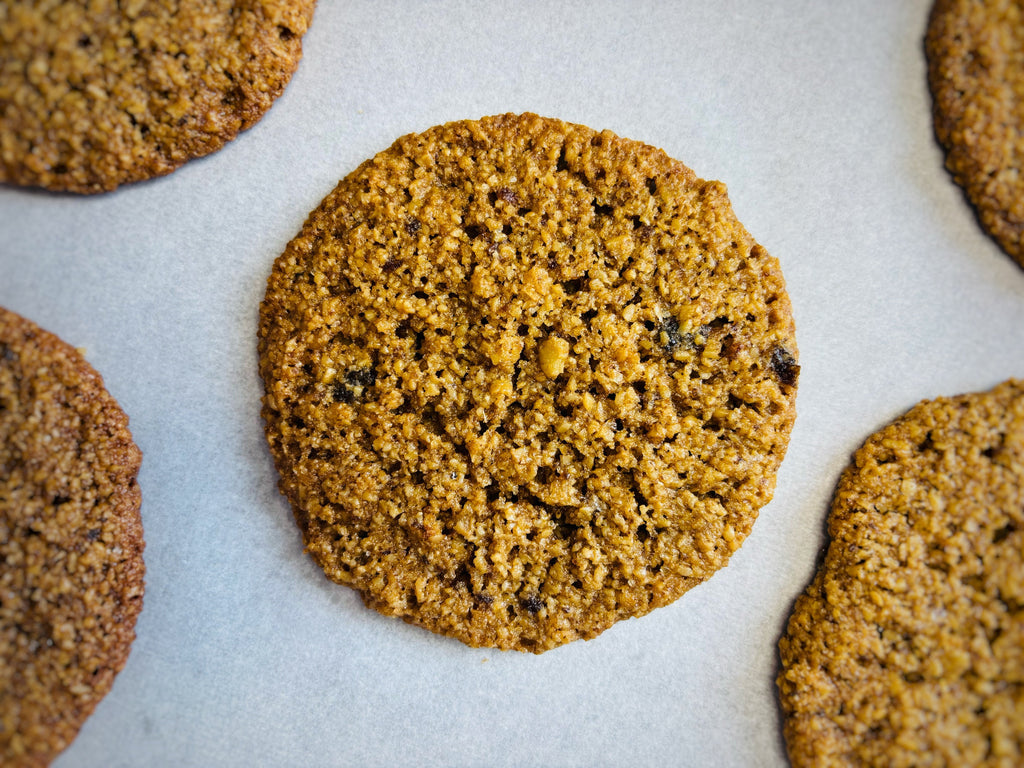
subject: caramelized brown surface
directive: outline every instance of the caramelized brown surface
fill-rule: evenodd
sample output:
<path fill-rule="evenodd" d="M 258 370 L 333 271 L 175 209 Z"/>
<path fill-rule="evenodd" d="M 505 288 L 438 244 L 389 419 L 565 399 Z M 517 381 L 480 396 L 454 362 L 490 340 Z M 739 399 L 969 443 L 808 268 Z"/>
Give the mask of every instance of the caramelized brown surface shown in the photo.
<path fill-rule="evenodd" d="M 128 419 L 103 387 L 102 379 L 73 348 L 19 316 L 0 307 L 0 762 L 4 765 L 47 765 L 76 735 L 80 726 L 109 689 L 127 659 L 143 597 L 143 532 L 139 513 L 140 493 L 135 481 L 142 457 L 128 430 Z"/>
<path fill-rule="evenodd" d="M 868 439 L 840 480 L 829 521 L 831 541 L 825 560 L 805 594 L 798 599 L 780 648 L 783 667 L 778 679 L 790 757 L 795 766 L 1019 766 L 1024 763 L 1024 382 L 1009 381 L 988 392 L 924 402 Z"/>
<path fill-rule="evenodd" d="M 301 58 L 301 38 L 311 21 L 315 0 L 23 0 L 0 3 L 0 181 L 85 193 L 101 192 L 126 183 L 169 173 L 189 159 L 211 153 L 261 118 L 284 88 Z"/>
<path fill-rule="evenodd" d="M 790 306 L 778 264 L 735 220 L 722 184 L 698 180 L 688 168 L 648 145 L 534 115 L 508 115 L 442 126 L 403 138 L 345 178 L 315 212 L 275 265 L 260 314 L 260 356 L 268 440 L 308 549 L 330 578 L 361 590 L 367 605 L 469 643 L 540 652 L 577 638 L 591 638 L 618 621 L 669 603 L 727 563 L 771 495 L 793 422 L 798 369 Z"/>
<path fill-rule="evenodd" d="M 934 117 L 937 136 L 947 151 L 947 167 L 975 207 L 983 227 L 1018 264 L 1024 265 L 1024 3 L 1019 0 L 937 0 L 932 11 L 926 40 L 929 68 L 929 82 L 934 98 Z"/>

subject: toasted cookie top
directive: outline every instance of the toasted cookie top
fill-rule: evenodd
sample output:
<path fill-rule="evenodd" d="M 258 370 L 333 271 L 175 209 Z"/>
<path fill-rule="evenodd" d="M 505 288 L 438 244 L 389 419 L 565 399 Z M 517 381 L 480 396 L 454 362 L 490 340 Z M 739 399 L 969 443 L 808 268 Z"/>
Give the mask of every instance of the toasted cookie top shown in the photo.
<path fill-rule="evenodd" d="M 1017 766 L 1024 764 L 1024 382 L 1010 380 L 988 392 L 926 401 L 867 439 L 839 481 L 828 525 L 831 544 L 814 580 L 797 601 L 781 646 L 782 669 L 778 678 L 790 757 L 794 765 Z"/>
<path fill-rule="evenodd" d="M 360 590 L 368 606 L 475 645 L 540 652 L 574 639 L 594 637 L 615 622 L 666 605 L 722 567 L 747 535 L 761 506 L 770 500 L 793 422 L 798 368 L 791 310 L 778 264 L 735 219 L 722 183 L 704 181 L 659 149 L 588 128 L 525 113 L 452 123 L 402 138 L 340 182 L 274 264 L 260 313 L 259 344 L 267 438 L 308 550 L 330 578 Z"/>
<path fill-rule="evenodd" d="M 283 90 L 301 58 L 301 39 L 312 17 L 315 0 L 32 0 L 0 4 L 0 181 L 84 193 L 110 190 L 121 184 L 167 174 L 191 158 L 207 155 L 256 122 Z"/>
<path fill-rule="evenodd" d="M 19 316 L 0 307 L 0 761 L 5 767 L 46 765 L 73 740 L 81 724 L 108 690 L 127 659 L 143 597 L 143 535 L 139 511 L 140 493 L 135 480 L 142 458 L 130 435 L 126 416 L 104 388 L 101 378 L 73 348 Z"/>
<path fill-rule="evenodd" d="M 1024 3 L 1019 0 L 937 0 L 931 13 L 926 39 L 929 82 L 934 99 L 935 132 L 947 151 L 947 166 L 976 209 L 982 225 L 1009 255 L 1024 267 Z"/>

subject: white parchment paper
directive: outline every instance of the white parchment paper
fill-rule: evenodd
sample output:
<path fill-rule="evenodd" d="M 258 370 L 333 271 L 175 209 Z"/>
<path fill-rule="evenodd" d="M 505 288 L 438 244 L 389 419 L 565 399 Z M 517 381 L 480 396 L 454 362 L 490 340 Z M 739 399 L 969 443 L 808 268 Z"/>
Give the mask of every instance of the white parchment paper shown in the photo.
<path fill-rule="evenodd" d="M 786 764 L 775 688 L 776 644 L 793 601 L 814 572 L 833 486 L 851 453 L 867 435 L 923 398 L 983 389 L 1024 372 L 1024 273 L 981 231 L 959 188 L 950 181 L 932 131 L 922 43 L 928 0 L 653 2 L 397 2 L 322 0 L 304 44 L 304 60 L 283 97 L 259 124 L 217 153 L 167 177 L 87 198 L 0 187 L 0 302 L 82 348 L 123 406 L 145 457 L 141 478 L 148 572 L 145 604 L 129 664 L 57 766 L 778 766 Z M 452 120 L 527 109 L 658 145 L 705 177 L 724 180 L 740 220 L 782 263 L 794 307 L 802 365 L 796 427 L 774 498 L 729 566 L 671 606 L 539 657 L 474 649 L 366 610 L 354 592 L 328 582 L 303 550 L 263 440 L 255 346 L 257 309 L 272 262 L 336 181 L 401 135 Z"/>

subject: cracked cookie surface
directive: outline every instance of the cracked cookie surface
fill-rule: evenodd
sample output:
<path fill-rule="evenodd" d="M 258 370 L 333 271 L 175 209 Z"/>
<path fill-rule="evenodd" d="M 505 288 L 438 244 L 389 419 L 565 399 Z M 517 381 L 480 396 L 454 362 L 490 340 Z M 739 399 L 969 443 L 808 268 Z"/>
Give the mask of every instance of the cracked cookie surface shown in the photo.
<path fill-rule="evenodd" d="M 859 448 L 838 484 L 828 524 L 831 539 L 825 559 L 805 593 L 798 598 L 780 647 L 782 667 L 778 680 L 792 765 L 979 766 L 1020 766 L 1024 760 L 1024 382 L 1010 380 L 987 392 L 925 401 L 872 436 Z"/>
<path fill-rule="evenodd" d="M 540 652 L 572 640 L 594 637 L 615 622 L 670 603 L 722 567 L 748 534 L 760 508 L 770 500 L 791 430 L 799 369 L 790 304 L 778 264 L 735 219 L 722 183 L 702 180 L 659 149 L 603 132 L 525 113 L 452 123 L 404 137 L 347 176 L 321 204 L 273 267 L 260 315 L 259 348 L 268 443 L 309 552 L 332 580 L 358 588 L 368 606 L 475 645 Z"/>
<path fill-rule="evenodd" d="M 286 86 L 301 57 L 301 39 L 311 19 L 315 0 L 33 0 L 0 3 L 0 182 L 82 193 L 104 192 L 123 184 L 169 173 L 187 161 L 211 153 L 259 120 Z"/>
<path fill-rule="evenodd" d="M 108 691 L 128 656 L 144 592 L 143 533 L 139 511 L 140 493 L 135 481 L 142 457 L 129 432 L 125 414 L 105 389 L 101 378 L 73 348 L 14 313 L 0 307 L 0 763 L 6 766 L 46 765 L 73 740 L 82 723 Z"/>
<path fill-rule="evenodd" d="M 934 121 L 936 134 L 947 153 L 946 165 L 976 210 L 983 228 L 1024 268 L 1024 3 L 1019 0 L 938 0 L 932 8 L 926 39 L 929 84 L 934 98 Z"/>

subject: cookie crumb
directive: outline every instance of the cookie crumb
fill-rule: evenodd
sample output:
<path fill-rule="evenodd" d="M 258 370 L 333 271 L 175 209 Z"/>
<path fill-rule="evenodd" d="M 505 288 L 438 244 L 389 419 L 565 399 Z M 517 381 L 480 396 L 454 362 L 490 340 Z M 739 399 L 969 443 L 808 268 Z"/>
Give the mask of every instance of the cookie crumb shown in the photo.
<path fill-rule="evenodd" d="M 551 379 L 557 378 L 564 370 L 570 347 L 568 342 L 558 337 L 548 337 L 540 346 L 539 352 L 540 358 L 540 365 L 545 375 Z"/>

